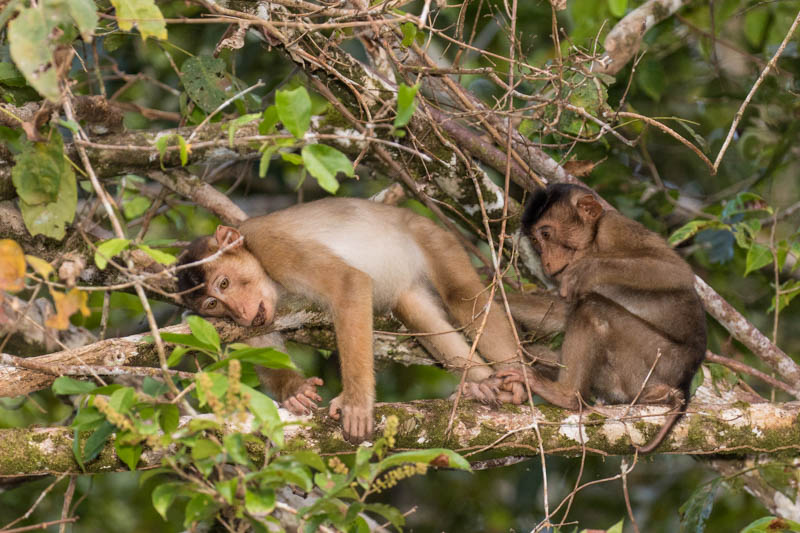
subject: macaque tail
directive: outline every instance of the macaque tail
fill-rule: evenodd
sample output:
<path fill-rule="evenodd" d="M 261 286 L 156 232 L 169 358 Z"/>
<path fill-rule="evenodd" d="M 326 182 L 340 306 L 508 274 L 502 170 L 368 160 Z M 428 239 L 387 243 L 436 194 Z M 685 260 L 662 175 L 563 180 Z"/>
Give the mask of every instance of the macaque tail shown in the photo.
<path fill-rule="evenodd" d="M 636 449 L 640 455 L 648 454 L 656 449 L 666 437 L 677 422 L 686 412 L 687 402 L 686 400 L 681 400 L 672 414 L 668 416 L 667 420 L 658 433 L 649 443 L 641 447 L 636 447 Z"/>

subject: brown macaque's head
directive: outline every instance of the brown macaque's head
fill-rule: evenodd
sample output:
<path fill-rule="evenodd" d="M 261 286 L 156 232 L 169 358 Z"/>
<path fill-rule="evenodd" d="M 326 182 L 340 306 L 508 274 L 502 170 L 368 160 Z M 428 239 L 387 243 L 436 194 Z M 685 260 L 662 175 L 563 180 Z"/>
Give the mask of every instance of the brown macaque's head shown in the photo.
<path fill-rule="evenodd" d="M 223 247 L 228 247 L 221 255 L 210 262 L 178 270 L 178 288 L 186 305 L 201 315 L 215 317 L 230 317 L 242 326 L 260 326 L 273 321 L 277 299 L 277 290 L 274 282 L 266 273 L 255 256 L 247 250 L 237 229 L 219 225 L 214 236 L 201 237 L 192 242 L 181 257 L 179 265 L 195 262 L 212 255 Z"/>
<path fill-rule="evenodd" d="M 522 218 L 522 229 L 524 234 L 529 237 L 534 248 L 540 256 L 545 273 L 549 276 L 556 279 L 570 263 L 581 257 L 594 241 L 598 222 L 605 210 L 592 191 L 580 186 L 568 184 L 553 184 L 544 189 L 540 189 L 535 192 L 526 206 Z"/>

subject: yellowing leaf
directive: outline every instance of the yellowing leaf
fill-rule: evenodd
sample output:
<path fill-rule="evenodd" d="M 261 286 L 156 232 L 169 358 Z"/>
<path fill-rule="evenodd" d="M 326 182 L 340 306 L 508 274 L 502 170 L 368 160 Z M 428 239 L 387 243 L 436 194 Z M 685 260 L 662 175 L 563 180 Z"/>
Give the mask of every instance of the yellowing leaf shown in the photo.
<path fill-rule="evenodd" d="M 144 40 L 150 36 L 163 40 L 167 39 L 167 34 L 166 25 L 161 12 L 155 4 L 154 0 L 111 0 L 112 5 L 116 8 L 119 28 L 125 31 L 131 31 L 135 22 Z"/>
<path fill-rule="evenodd" d="M 24 286 L 25 264 L 24 254 L 19 244 L 12 240 L 3 238 L 0 242 L 0 290 L 15 291 L 23 290 Z"/>
<path fill-rule="evenodd" d="M 48 279 L 50 275 L 54 272 L 54 268 L 47 262 L 42 259 L 35 256 L 29 255 L 25 255 L 25 258 L 30 266 L 34 269 L 35 272 L 45 279 Z"/>
<path fill-rule="evenodd" d="M 49 317 L 46 321 L 46 326 L 61 330 L 69 328 L 69 317 L 76 312 L 80 311 L 84 316 L 88 316 L 90 312 L 87 306 L 88 294 L 73 287 L 68 293 L 51 292 L 56 308 L 56 315 Z"/>

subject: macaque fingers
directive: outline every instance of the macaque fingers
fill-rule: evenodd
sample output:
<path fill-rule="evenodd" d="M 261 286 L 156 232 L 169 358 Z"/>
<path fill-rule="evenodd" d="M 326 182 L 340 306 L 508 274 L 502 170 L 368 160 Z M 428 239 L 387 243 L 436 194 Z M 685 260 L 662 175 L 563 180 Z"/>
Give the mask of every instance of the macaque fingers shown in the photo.
<path fill-rule="evenodd" d="M 346 404 L 341 395 L 331 400 L 329 408 L 329 416 L 335 420 L 342 420 L 343 438 L 352 444 L 358 444 L 368 438 L 373 432 L 373 411 L 371 406 L 361 406 Z"/>

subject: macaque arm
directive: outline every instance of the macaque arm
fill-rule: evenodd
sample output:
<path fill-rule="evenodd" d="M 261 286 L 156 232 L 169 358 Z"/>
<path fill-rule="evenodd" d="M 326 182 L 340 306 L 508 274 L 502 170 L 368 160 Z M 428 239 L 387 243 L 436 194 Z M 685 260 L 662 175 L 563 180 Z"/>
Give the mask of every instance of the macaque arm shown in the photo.
<path fill-rule="evenodd" d="M 507 298 L 513 317 L 522 324 L 525 329 L 543 335 L 564 331 L 566 325 L 569 308 L 569 304 L 561 297 L 542 292 L 524 294 L 518 293 L 506 293 Z"/>
<path fill-rule="evenodd" d="M 662 290 L 691 287 L 693 282 L 693 274 L 687 265 L 680 260 L 658 255 L 652 256 L 636 254 L 626 255 L 615 254 L 607 256 L 599 253 L 582 258 L 565 271 L 564 278 L 571 277 L 587 290 L 598 285 L 616 285 L 635 289 Z"/>

